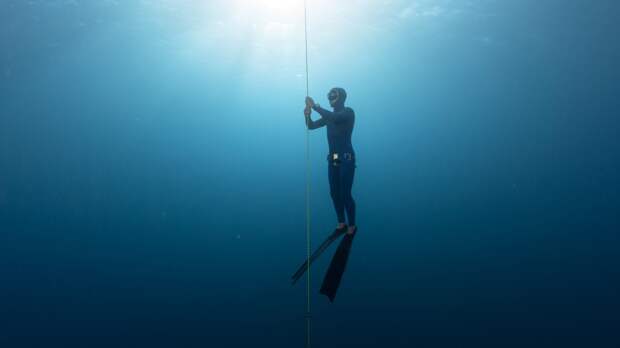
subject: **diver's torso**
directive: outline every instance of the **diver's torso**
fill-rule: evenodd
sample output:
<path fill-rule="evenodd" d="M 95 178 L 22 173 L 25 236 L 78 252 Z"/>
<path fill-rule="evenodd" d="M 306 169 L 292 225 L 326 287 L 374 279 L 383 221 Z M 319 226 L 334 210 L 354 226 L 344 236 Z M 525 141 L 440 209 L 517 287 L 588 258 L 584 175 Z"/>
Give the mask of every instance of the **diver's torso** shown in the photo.
<path fill-rule="evenodd" d="M 354 150 L 352 144 L 352 134 L 354 127 L 355 117 L 352 109 L 351 111 L 353 114 L 347 121 L 339 123 L 329 123 L 326 125 L 327 131 L 327 135 L 330 153 L 338 153 L 342 154 L 347 153 L 354 154 Z"/>

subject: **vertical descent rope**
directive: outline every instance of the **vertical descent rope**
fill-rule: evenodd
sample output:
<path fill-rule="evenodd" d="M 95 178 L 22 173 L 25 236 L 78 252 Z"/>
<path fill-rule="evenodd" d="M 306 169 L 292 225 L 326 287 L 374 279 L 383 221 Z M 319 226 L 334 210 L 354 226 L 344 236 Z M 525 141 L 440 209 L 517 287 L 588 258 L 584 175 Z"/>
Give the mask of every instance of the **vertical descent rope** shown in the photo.
<path fill-rule="evenodd" d="M 308 127 L 306 127 L 306 228 L 307 260 L 310 260 L 311 253 L 310 214 L 310 146 L 309 135 L 310 131 Z M 311 345 L 311 324 L 310 287 L 310 261 L 307 264 L 307 270 L 306 295 L 307 299 L 306 318 L 306 347 L 309 348 Z M 309 96 L 309 79 L 308 56 L 308 33 L 307 4 L 307 0 L 304 0 L 304 17 L 305 51 L 306 84 L 306 96 Z"/>

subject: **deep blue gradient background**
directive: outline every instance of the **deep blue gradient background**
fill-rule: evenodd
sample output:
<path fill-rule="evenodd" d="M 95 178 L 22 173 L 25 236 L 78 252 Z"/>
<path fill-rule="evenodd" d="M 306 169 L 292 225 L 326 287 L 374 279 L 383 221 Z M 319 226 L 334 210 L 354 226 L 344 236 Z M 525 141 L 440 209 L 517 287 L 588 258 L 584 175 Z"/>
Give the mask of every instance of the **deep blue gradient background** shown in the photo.
<path fill-rule="evenodd" d="M 232 38 L 209 32 L 199 46 L 189 46 L 186 34 L 205 24 L 217 23 L 234 11 L 223 2 L 116 1 L 0 1 L 0 347 L 302 347 L 305 341 L 305 281 L 292 288 L 288 278 L 305 256 L 305 131 L 303 123 L 303 37 L 288 35 L 256 44 L 243 26 Z M 330 256 L 323 256 L 312 270 L 313 345 L 319 347 L 617 347 L 619 314 L 620 100 L 618 96 L 620 49 L 617 33 L 620 5 L 614 1 L 428 1 L 352 1 L 338 11 L 377 11 L 368 16 L 343 16 L 345 23 L 329 21 L 329 8 L 311 7 L 311 23 L 327 17 L 322 26 L 311 27 L 311 94 L 324 105 L 326 92 L 335 84 L 346 88 L 357 117 L 353 142 L 359 157 L 354 193 L 358 203 L 359 231 L 336 302 L 331 304 L 317 292 Z M 324 129 L 311 133 L 312 231 L 315 246 L 334 227 L 335 219 L 328 193 Z"/>

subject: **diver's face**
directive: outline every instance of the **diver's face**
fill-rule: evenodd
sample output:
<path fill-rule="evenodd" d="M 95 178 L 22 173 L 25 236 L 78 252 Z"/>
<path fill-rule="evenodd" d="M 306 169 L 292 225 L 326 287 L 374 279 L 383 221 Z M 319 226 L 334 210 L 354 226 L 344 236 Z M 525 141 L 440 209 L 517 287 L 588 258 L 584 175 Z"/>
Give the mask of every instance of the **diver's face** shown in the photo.
<path fill-rule="evenodd" d="M 328 96 L 327 96 L 331 107 L 335 107 L 336 106 L 339 99 L 339 93 L 335 90 L 333 90 L 329 92 Z"/>

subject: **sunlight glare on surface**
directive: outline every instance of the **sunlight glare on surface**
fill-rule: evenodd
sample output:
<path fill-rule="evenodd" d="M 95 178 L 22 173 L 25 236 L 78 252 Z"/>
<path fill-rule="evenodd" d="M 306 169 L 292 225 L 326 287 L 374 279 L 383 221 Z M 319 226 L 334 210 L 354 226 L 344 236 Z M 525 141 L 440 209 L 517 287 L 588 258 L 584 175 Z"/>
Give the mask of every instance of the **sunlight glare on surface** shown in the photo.
<path fill-rule="evenodd" d="M 279 76 L 300 78 L 304 76 L 304 0 L 230 0 L 213 3 L 196 5 L 192 10 L 198 13 L 202 12 L 205 19 L 185 32 L 184 37 L 185 53 L 193 63 L 201 64 L 204 70 L 217 65 L 219 71 L 228 67 L 235 69 L 234 73 L 254 78 L 260 76 L 275 79 Z M 361 6 L 355 6 L 356 2 L 334 3 L 328 0 L 308 0 L 308 41 L 309 57 L 314 71 L 320 72 L 329 57 L 336 55 L 342 57 L 346 52 L 353 51 L 352 45 L 359 37 L 360 27 L 365 25 L 363 14 L 368 12 Z"/>

